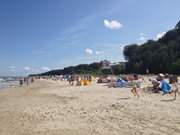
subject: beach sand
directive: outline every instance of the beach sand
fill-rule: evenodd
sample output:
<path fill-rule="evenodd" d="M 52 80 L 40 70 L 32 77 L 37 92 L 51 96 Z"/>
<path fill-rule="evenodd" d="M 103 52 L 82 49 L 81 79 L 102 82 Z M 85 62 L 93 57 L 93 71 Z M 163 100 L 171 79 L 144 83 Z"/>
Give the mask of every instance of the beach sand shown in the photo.
<path fill-rule="evenodd" d="M 133 97 L 129 88 L 108 88 L 105 86 L 98 84 L 93 84 L 90 86 L 77 87 L 79 86 L 70 86 L 65 82 L 46 80 L 39 80 L 28 87 L 24 86 L 20 88 L 14 88 L 0 91 L 0 135 L 180 135 L 180 96 L 178 96 L 176 101 L 172 101 L 173 95 L 168 95 L 154 94 L 140 93 L 140 98 Z"/>

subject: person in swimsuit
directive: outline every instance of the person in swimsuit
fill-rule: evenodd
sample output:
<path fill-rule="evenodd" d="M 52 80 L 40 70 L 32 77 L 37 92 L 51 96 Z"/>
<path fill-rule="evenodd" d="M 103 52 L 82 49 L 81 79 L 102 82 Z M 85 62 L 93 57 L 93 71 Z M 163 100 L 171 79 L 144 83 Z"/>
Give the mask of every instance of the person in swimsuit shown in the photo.
<path fill-rule="evenodd" d="M 138 78 L 137 75 L 134 75 L 134 79 L 132 81 L 132 87 L 131 92 L 132 92 L 134 96 L 140 97 L 137 90 L 139 86 L 138 85 L 138 81 L 137 83 Z"/>

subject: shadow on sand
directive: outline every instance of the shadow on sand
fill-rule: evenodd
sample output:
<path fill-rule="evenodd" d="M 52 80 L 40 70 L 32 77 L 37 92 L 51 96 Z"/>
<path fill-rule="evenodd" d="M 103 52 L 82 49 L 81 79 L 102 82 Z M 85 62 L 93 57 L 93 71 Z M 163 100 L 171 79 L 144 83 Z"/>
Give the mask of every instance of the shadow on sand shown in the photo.
<path fill-rule="evenodd" d="M 118 100 L 126 100 L 130 99 L 130 97 L 127 97 L 123 98 L 118 98 Z"/>
<path fill-rule="evenodd" d="M 176 98 L 172 98 L 174 99 L 161 100 L 163 102 L 172 102 L 176 100 Z"/>
<path fill-rule="evenodd" d="M 174 94 L 174 98 L 172 99 L 162 100 L 160 101 L 167 102 L 171 102 L 175 101 L 177 97 L 177 93 L 179 92 L 175 91 Z"/>

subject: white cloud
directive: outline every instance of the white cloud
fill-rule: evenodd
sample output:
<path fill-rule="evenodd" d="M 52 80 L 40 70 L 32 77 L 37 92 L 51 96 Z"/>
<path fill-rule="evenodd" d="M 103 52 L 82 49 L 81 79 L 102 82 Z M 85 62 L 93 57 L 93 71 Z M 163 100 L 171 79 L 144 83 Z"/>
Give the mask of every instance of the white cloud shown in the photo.
<path fill-rule="evenodd" d="M 105 27 L 110 29 L 113 30 L 117 30 L 123 27 L 123 26 L 120 22 L 116 20 L 112 20 L 110 21 L 106 19 L 104 21 L 104 25 Z"/>
<path fill-rule="evenodd" d="M 96 51 L 95 54 L 98 55 L 104 54 L 104 52 L 102 51 Z"/>
<path fill-rule="evenodd" d="M 140 33 L 139 36 L 140 36 L 138 40 L 143 42 L 144 41 L 147 39 L 146 36 L 146 34 L 142 33 Z"/>
<path fill-rule="evenodd" d="M 26 66 L 25 68 L 24 66 L 24 70 L 27 71 L 31 71 L 31 68 Z"/>
<path fill-rule="evenodd" d="M 51 70 L 49 67 L 43 66 L 39 68 L 33 68 L 26 66 L 22 69 L 26 72 L 29 73 L 37 73 L 49 71 Z"/>
<path fill-rule="evenodd" d="M 88 48 L 86 48 L 85 51 L 87 54 L 92 55 L 93 54 L 93 50 Z"/>
<path fill-rule="evenodd" d="M 50 71 L 50 68 L 48 67 L 41 67 L 41 70 L 44 71 Z"/>
<path fill-rule="evenodd" d="M 160 32 L 162 33 L 158 33 L 156 37 L 156 41 L 157 40 L 163 37 L 166 33 L 167 32 Z"/>
<path fill-rule="evenodd" d="M 121 54 L 124 50 L 124 47 L 126 46 L 121 46 L 120 48 Z"/>
<path fill-rule="evenodd" d="M 141 41 L 145 41 L 147 39 L 143 36 L 142 36 L 138 39 Z"/>

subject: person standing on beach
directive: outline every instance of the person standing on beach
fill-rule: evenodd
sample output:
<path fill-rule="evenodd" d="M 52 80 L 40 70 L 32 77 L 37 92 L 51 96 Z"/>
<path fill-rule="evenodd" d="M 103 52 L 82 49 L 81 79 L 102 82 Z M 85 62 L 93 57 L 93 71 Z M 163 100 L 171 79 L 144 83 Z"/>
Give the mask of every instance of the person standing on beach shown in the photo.
<path fill-rule="evenodd" d="M 23 84 L 23 80 L 21 79 L 20 78 L 19 83 L 19 84 L 21 88 Z"/>
<path fill-rule="evenodd" d="M 31 84 L 32 83 L 34 82 L 34 78 L 32 76 L 30 80 L 31 80 Z"/>
<path fill-rule="evenodd" d="M 25 82 L 28 87 L 29 83 L 29 78 L 27 77 L 25 78 L 24 79 L 24 84 Z"/>
<path fill-rule="evenodd" d="M 139 88 L 137 80 L 138 80 L 138 76 L 136 75 L 134 75 L 133 78 L 132 83 L 132 87 L 131 92 L 132 92 L 134 96 L 140 97 L 137 90 Z"/>
<path fill-rule="evenodd" d="M 173 94 L 174 92 L 174 100 L 176 100 L 177 94 L 179 92 L 178 81 L 178 80 L 177 76 L 172 76 L 169 81 L 171 85 L 172 90 L 171 91 Z"/>

